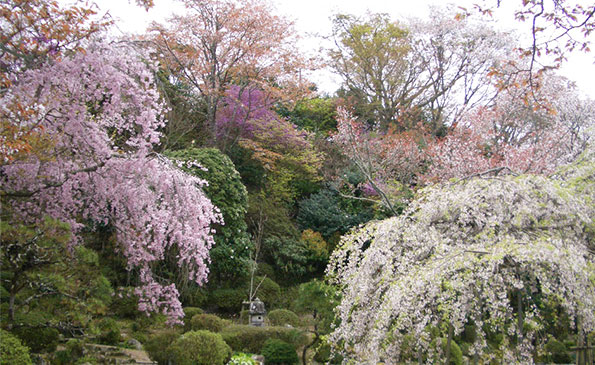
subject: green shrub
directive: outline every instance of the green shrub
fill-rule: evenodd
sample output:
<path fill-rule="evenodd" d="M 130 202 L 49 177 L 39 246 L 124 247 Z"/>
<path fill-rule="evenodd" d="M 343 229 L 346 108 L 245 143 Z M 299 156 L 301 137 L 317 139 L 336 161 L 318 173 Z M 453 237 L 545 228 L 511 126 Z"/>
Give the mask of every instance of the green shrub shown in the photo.
<path fill-rule="evenodd" d="M 224 340 L 234 351 L 238 351 L 252 353 L 259 353 L 267 340 L 272 338 L 282 340 L 291 344 L 297 347 L 303 345 L 307 341 L 305 334 L 301 331 L 295 329 L 283 327 L 258 327 L 247 325 L 231 325 L 224 328 L 221 333 Z"/>
<path fill-rule="evenodd" d="M 54 365 L 63 365 L 72 364 L 74 361 L 70 353 L 66 350 L 55 351 L 51 364 Z"/>
<path fill-rule="evenodd" d="M 172 329 L 168 329 L 150 336 L 146 343 L 143 346 L 144 348 L 151 358 L 153 360 L 157 362 L 161 365 L 167 365 L 169 361 L 173 358 L 171 353 L 169 350 L 170 345 L 181 336 L 181 332 L 178 330 Z"/>
<path fill-rule="evenodd" d="M 172 354 L 169 350 L 170 345 L 176 340 L 180 337 L 181 333 L 177 330 L 169 329 L 152 335 L 144 345 L 144 348 L 150 356 L 152 360 L 157 361 L 161 365 L 167 365 L 172 358 Z"/>
<path fill-rule="evenodd" d="M 280 365 L 297 364 L 299 361 L 296 351 L 295 347 L 290 344 L 278 339 L 268 339 L 265 343 L 261 352 L 265 359 L 265 365 Z"/>
<path fill-rule="evenodd" d="M 184 318 L 187 319 L 191 319 L 194 315 L 199 314 L 203 314 L 204 312 L 205 311 L 200 308 L 196 307 L 184 307 L 183 309 L 185 316 Z"/>
<path fill-rule="evenodd" d="M 256 365 L 257 363 L 252 358 L 250 354 L 246 354 L 241 352 L 239 353 L 234 354 L 227 364 L 228 365 Z"/>
<path fill-rule="evenodd" d="M 100 321 L 98 327 L 101 332 L 99 338 L 100 343 L 108 345 L 116 345 L 120 342 L 121 338 L 121 330 L 120 326 L 114 319 L 110 318 L 105 318 Z"/>
<path fill-rule="evenodd" d="M 248 291 L 243 288 L 236 288 L 234 289 L 217 289 L 211 292 L 209 296 L 209 306 L 215 307 L 219 309 L 220 311 L 228 313 L 238 313 L 242 308 L 242 302 L 248 299 Z"/>
<path fill-rule="evenodd" d="M 221 335 L 203 330 L 187 332 L 172 343 L 169 349 L 176 365 L 223 365 L 231 356 L 231 349 L 222 339 Z"/>
<path fill-rule="evenodd" d="M 572 359 L 565 344 L 559 341 L 554 338 L 551 338 L 546 345 L 545 348 L 548 354 L 546 361 L 556 363 L 568 363 L 572 362 Z"/>
<path fill-rule="evenodd" d="M 293 312 L 289 310 L 285 309 L 276 309 L 268 312 L 268 318 L 272 326 L 283 326 L 290 325 L 294 327 L 299 327 L 300 323 L 299 317 Z"/>
<path fill-rule="evenodd" d="M 205 330 L 216 333 L 221 331 L 226 325 L 226 321 L 213 314 L 197 314 L 192 317 L 190 324 L 190 329 L 193 331 L 201 330 Z"/>
<path fill-rule="evenodd" d="M 83 343 L 81 340 L 75 339 L 71 339 L 66 342 L 65 346 L 68 351 L 74 356 L 78 357 L 82 357 L 83 355 Z"/>
<path fill-rule="evenodd" d="M 131 335 L 132 338 L 137 340 L 138 341 L 142 344 L 146 343 L 148 340 L 148 336 L 146 332 L 142 332 L 138 331 L 140 332 L 133 332 Z"/>
<path fill-rule="evenodd" d="M 19 338 L 4 330 L 0 329 L 0 365 L 28 365 L 32 363 L 29 353 L 29 349 L 25 346 L 23 346 Z"/>
<path fill-rule="evenodd" d="M 184 322 L 184 327 L 185 331 L 189 331 L 191 329 L 190 324 L 192 318 L 197 314 L 203 314 L 204 312 L 201 308 L 195 307 L 184 307 L 183 310 L 185 315 L 183 320 Z"/>
<path fill-rule="evenodd" d="M 45 352 L 53 352 L 56 350 L 60 335 L 58 330 L 54 328 L 44 327 L 39 328 L 29 327 L 21 327 L 14 330 L 13 333 L 22 340 L 25 345 L 34 353 Z"/>

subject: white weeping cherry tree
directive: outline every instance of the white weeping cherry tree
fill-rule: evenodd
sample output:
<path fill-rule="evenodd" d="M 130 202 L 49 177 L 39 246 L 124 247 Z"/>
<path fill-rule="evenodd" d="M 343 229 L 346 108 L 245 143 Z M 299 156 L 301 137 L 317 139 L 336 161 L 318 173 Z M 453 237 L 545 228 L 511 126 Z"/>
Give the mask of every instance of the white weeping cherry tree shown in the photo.
<path fill-rule="evenodd" d="M 547 341 L 545 316 L 552 311 L 562 312 L 579 341 L 595 328 L 595 153 L 592 145 L 577 161 L 549 177 L 530 175 L 477 176 L 423 189 L 404 215 L 367 225 L 345 236 L 332 258 L 327 271 L 330 279 L 342 289 L 342 301 L 336 310 L 340 321 L 329 339 L 349 363 L 443 362 L 449 363 L 452 337 L 465 335 L 472 340 L 467 353 L 475 363 L 486 363 L 494 359 L 503 363 L 532 363 Z M 495 333 L 499 336 L 496 342 L 489 340 Z"/>

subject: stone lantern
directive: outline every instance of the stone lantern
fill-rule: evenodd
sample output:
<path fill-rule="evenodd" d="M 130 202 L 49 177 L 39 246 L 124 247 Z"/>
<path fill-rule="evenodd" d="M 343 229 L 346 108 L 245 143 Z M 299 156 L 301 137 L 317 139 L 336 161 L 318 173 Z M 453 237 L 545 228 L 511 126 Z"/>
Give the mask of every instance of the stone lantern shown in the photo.
<path fill-rule="evenodd" d="M 264 317 L 266 314 L 265 306 L 263 302 L 258 298 L 249 303 L 249 324 L 255 326 L 264 326 Z"/>

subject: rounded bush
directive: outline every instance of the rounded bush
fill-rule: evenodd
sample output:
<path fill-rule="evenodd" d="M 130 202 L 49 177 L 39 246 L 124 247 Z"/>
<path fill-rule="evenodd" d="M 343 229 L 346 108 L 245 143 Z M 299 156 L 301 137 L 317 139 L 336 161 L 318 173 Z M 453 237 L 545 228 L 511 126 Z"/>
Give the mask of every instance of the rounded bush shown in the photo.
<path fill-rule="evenodd" d="M 172 343 L 169 349 L 176 365 L 223 365 L 231 356 L 231 348 L 227 345 L 219 334 L 203 330 L 191 331 L 184 334 Z"/>
<path fill-rule="evenodd" d="M 293 327 L 299 327 L 300 323 L 299 317 L 293 312 L 289 310 L 285 309 L 276 309 L 268 312 L 268 318 L 271 324 L 275 326 L 283 326 L 290 325 Z"/>
<path fill-rule="evenodd" d="M 22 327 L 14 330 L 13 333 L 20 338 L 27 347 L 29 347 L 30 351 L 35 353 L 44 352 L 53 352 L 56 350 L 59 340 L 59 331 L 54 328 L 45 327 L 41 328 L 32 328 Z"/>
<path fill-rule="evenodd" d="M 20 339 L 8 332 L 0 329 L 0 365 L 19 364 L 28 365 L 33 364 L 29 355 L 29 349 L 25 346 L 22 345 Z"/>
<path fill-rule="evenodd" d="M 144 348 L 150 356 L 152 360 L 157 361 L 161 365 L 167 365 L 172 358 L 173 358 L 169 348 L 172 343 L 179 338 L 181 334 L 178 331 L 170 329 L 156 334 L 150 337 L 144 345 Z"/>
<path fill-rule="evenodd" d="M 195 315 L 199 314 L 203 314 L 204 312 L 201 308 L 195 307 L 185 307 L 184 309 L 183 307 L 184 314 L 185 314 L 183 319 L 184 323 L 184 327 L 185 331 L 189 331 L 191 329 L 190 324 L 191 320 Z"/>
<path fill-rule="evenodd" d="M 65 345 L 65 349 L 60 351 L 55 351 L 52 361 L 52 365 L 64 365 L 73 364 L 79 359 L 83 357 L 83 344 L 80 340 L 74 339 L 70 339 Z"/>
<path fill-rule="evenodd" d="M 101 321 L 98 326 L 101 331 L 101 333 L 99 337 L 99 341 L 103 344 L 110 345 L 116 345 L 120 342 L 121 336 L 121 332 L 120 326 L 114 319 L 110 318 L 106 318 Z"/>
<path fill-rule="evenodd" d="M 186 319 L 190 319 L 195 315 L 199 314 L 203 314 L 204 312 L 205 311 L 200 308 L 196 307 L 184 307 L 183 309 L 185 316 L 184 318 Z"/>
<path fill-rule="evenodd" d="M 259 327 L 247 325 L 231 325 L 224 328 L 220 333 L 227 344 L 235 351 L 251 353 L 261 353 L 261 350 L 268 339 L 279 339 L 298 347 L 306 344 L 307 340 L 305 333 L 296 329 L 276 326 Z"/>
<path fill-rule="evenodd" d="M 545 347 L 549 355 L 547 360 L 555 363 L 571 363 L 572 359 L 565 344 L 553 338 L 551 338 L 548 342 Z"/>
<path fill-rule="evenodd" d="M 193 331 L 201 330 L 205 330 L 216 333 L 221 331 L 226 325 L 225 320 L 224 320 L 213 314 L 197 314 L 192 317 L 190 324 L 190 329 Z"/>
<path fill-rule="evenodd" d="M 83 346 L 83 342 L 81 340 L 75 339 L 71 339 L 66 342 L 65 346 L 68 352 L 69 351 L 73 356 L 78 357 L 82 357 L 84 352 Z"/>
<path fill-rule="evenodd" d="M 297 364 L 299 361 L 296 351 L 295 347 L 290 344 L 278 339 L 268 339 L 265 343 L 261 352 L 265 359 L 265 365 L 278 365 Z"/>

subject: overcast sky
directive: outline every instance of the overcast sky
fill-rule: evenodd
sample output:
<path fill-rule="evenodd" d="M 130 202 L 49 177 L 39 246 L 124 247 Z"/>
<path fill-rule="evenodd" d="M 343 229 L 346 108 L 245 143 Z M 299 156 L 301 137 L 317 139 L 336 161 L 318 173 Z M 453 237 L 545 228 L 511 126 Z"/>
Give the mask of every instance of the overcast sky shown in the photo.
<path fill-rule="evenodd" d="M 297 31 L 304 35 L 308 35 L 302 45 L 307 51 L 311 52 L 320 48 L 320 40 L 312 36 L 317 35 L 329 35 L 331 28 L 331 15 L 339 13 L 362 15 L 367 11 L 387 13 L 395 20 L 412 17 L 427 18 L 429 6 L 443 6 L 452 1 L 440 0 L 269 0 L 277 9 L 277 14 L 286 16 L 294 21 Z M 117 21 L 118 29 L 125 33 L 142 33 L 150 22 L 154 20 L 163 22 L 174 12 L 182 13 L 184 9 L 176 0 L 155 0 L 155 6 L 147 12 L 134 4 L 134 0 L 94 0 L 100 9 L 101 14 L 108 11 Z M 590 97 L 595 99 L 595 53 L 575 53 L 569 57 L 569 61 L 559 73 L 576 82 L 579 89 Z M 529 34 L 527 24 L 520 24 L 514 20 L 511 8 L 503 7 L 494 16 L 494 27 L 504 30 L 514 29 L 519 35 L 520 40 Z M 332 93 L 337 89 L 339 80 L 328 72 L 321 72 L 312 76 L 312 81 L 316 83 L 323 92 Z M 455 5 L 469 8 L 479 0 L 457 0 Z M 519 0 L 503 1 L 504 6 L 517 4 Z M 588 5 L 589 1 L 580 1 Z"/>

